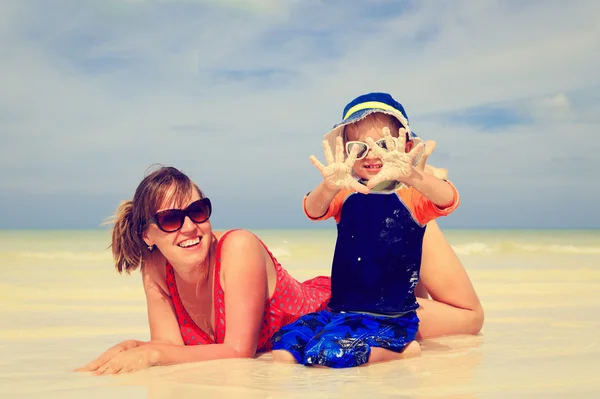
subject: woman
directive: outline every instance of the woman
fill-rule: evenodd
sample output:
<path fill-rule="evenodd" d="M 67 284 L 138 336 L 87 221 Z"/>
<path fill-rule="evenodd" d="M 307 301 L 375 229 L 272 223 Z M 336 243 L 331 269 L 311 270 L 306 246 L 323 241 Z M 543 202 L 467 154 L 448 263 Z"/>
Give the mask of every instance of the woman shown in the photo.
<path fill-rule="evenodd" d="M 119 207 L 115 216 L 111 247 L 118 271 L 128 273 L 141 266 L 148 311 L 151 341 L 147 342 L 129 340 L 112 347 L 98 358 L 79 370 L 100 374 L 129 372 L 155 365 L 163 365 L 217 359 L 254 356 L 256 352 L 270 349 L 269 337 L 282 326 L 302 315 L 325 307 L 329 296 L 329 278 L 320 277 L 301 283 L 292 278 L 280 265 L 261 241 L 249 231 L 235 230 L 222 233 L 213 232 L 209 220 L 212 208 L 210 201 L 186 175 L 173 167 L 163 167 L 148 175 L 139 185 L 132 201 L 125 201 Z"/>
<path fill-rule="evenodd" d="M 270 350 L 269 339 L 279 328 L 305 314 L 325 308 L 329 297 L 329 278 L 320 277 L 301 283 L 292 278 L 279 264 L 260 240 L 249 231 L 239 230 L 217 233 L 212 231 L 210 221 L 211 203 L 187 176 L 174 168 L 161 168 L 146 177 L 137 188 L 133 201 L 126 201 L 120 205 L 114 223 L 112 249 L 118 271 L 128 273 L 141 265 L 148 310 L 151 340 L 147 342 L 130 340 L 118 343 L 78 371 L 93 371 L 96 375 L 131 372 L 151 366 L 239 357 L 253 357 L 258 351 Z M 483 325 L 483 310 L 464 268 L 436 224 L 429 223 L 426 231 L 423 246 L 418 316 L 420 320 L 418 339 L 456 334 L 477 334 Z M 435 146 L 435 142 L 427 142 L 428 149 L 418 166 L 425 169 L 425 163 Z M 445 170 L 428 167 L 429 173 L 444 174 Z"/>

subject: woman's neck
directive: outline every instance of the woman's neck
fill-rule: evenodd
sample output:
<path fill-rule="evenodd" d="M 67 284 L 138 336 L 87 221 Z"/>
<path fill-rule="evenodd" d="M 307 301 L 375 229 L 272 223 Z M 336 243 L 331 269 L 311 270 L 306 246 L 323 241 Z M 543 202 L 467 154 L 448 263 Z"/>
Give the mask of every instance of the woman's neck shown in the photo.
<path fill-rule="evenodd" d="M 208 253 L 205 259 L 202 263 L 189 267 L 178 267 L 174 266 L 174 270 L 179 280 L 186 284 L 203 285 L 209 283 L 209 278 L 214 267 L 217 241 L 213 235 L 213 239 L 209 248 Z"/>

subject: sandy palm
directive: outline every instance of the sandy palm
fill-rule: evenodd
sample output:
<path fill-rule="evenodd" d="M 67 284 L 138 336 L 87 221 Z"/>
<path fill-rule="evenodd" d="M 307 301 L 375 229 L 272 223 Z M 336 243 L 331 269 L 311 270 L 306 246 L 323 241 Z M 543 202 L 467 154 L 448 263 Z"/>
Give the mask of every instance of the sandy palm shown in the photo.
<path fill-rule="evenodd" d="M 323 141 L 323 145 L 327 166 L 323 165 L 313 154 L 310 159 L 313 164 L 321 173 L 324 179 L 325 184 L 328 188 L 337 190 L 348 189 L 367 194 L 370 190 L 352 177 L 352 168 L 357 156 L 358 148 L 353 148 L 347 159 L 344 161 L 344 155 L 343 142 L 341 137 L 337 137 L 336 142 L 336 148 L 335 159 L 331 148 L 327 140 Z"/>
<path fill-rule="evenodd" d="M 368 182 L 367 187 L 371 188 L 384 181 L 392 180 L 401 182 L 413 172 L 413 161 L 417 154 L 423 150 L 423 143 L 420 143 L 407 153 L 405 152 L 406 136 L 406 131 L 403 127 L 399 131 L 399 138 L 392 137 L 388 128 L 384 128 L 383 133 L 386 144 L 387 150 L 377 146 L 372 138 L 367 138 L 367 142 L 374 153 L 378 157 L 382 160 L 383 166 L 377 175 Z"/>

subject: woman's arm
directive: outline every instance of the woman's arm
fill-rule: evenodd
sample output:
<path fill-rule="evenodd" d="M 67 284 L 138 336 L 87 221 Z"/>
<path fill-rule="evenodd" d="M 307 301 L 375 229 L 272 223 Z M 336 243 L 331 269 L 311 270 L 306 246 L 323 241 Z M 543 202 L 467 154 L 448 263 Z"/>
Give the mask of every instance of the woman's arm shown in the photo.
<path fill-rule="evenodd" d="M 251 232 L 239 230 L 229 234 L 222 247 L 221 270 L 222 285 L 225 292 L 226 326 L 226 332 L 223 344 L 184 346 L 157 345 L 152 364 L 161 365 L 219 359 L 245 357 L 252 357 L 256 354 L 258 339 L 264 316 L 265 302 L 269 295 L 268 290 L 266 264 L 267 255 L 261 243 Z"/>
<path fill-rule="evenodd" d="M 155 252 L 143 260 L 142 277 L 147 303 L 147 308 L 151 337 L 151 341 L 127 340 L 115 345 L 107 350 L 95 359 L 84 366 L 75 371 L 90 371 L 101 374 L 111 370 L 122 370 L 124 361 L 118 361 L 128 354 L 136 352 L 152 353 L 156 344 L 183 345 L 171 300 L 163 287 L 166 287 L 165 277 L 165 259 L 159 252 Z"/>
<path fill-rule="evenodd" d="M 144 264 L 142 271 L 143 284 L 146 297 L 148 317 L 151 341 L 143 344 L 161 343 L 182 346 L 184 345 L 172 300 L 169 294 L 167 293 L 165 271 L 166 260 L 160 253 L 153 254 Z"/>

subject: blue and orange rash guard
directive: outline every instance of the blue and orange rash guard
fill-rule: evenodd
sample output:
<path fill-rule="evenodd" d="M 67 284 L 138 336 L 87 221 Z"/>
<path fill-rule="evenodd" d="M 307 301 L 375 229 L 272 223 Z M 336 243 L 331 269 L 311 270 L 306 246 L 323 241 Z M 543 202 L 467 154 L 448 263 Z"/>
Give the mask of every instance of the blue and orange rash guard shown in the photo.
<path fill-rule="evenodd" d="M 422 243 L 427 223 L 439 217 L 449 215 L 459 206 L 459 195 L 455 187 L 448 181 L 454 192 L 453 204 L 442 210 L 414 188 L 405 186 L 390 191 L 372 192 L 366 195 L 348 190 L 341 190 L 332 201 L 326 214 L 317 218 L 311 217 L 306 211 L 306 196 L 303 203 L 305 214 L 312 220 L 324 220 L 334 216 L 338 232 L 331 273 L 331 296 L 329 307 L 332 311 L 365 312 L 386 315 L 402 314 L 419 308 L 413 291 L 419 278 L 422 250 Z"/>

